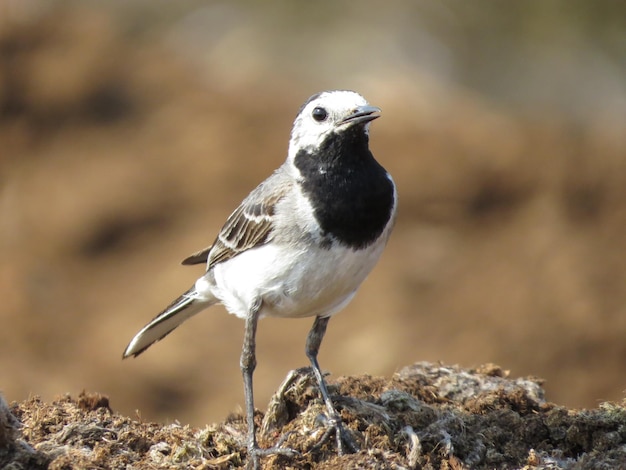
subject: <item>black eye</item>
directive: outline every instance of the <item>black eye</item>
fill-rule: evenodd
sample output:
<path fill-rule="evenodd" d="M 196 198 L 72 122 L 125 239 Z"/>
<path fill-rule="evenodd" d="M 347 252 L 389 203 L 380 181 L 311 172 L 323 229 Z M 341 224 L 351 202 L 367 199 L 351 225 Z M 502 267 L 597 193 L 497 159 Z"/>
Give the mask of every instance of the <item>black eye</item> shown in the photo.
<path fill-rule="evenodd" d="M 312 112 L 312 116 L 316 121 L 320 122 L 324 121 L 327 118 L 328 114 L 326 110 L 324 108 L 320 107 L 315 107 Z"/>

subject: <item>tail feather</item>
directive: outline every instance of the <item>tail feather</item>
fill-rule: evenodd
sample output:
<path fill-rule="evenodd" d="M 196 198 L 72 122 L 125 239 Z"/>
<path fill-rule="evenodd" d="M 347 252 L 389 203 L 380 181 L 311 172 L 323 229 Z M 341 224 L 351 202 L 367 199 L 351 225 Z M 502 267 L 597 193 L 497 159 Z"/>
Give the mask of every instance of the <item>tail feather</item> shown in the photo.
<path fill-rule="evenodd" d="M 193 287 L 174 301 L 136 334 L 125 349 L 122 358 L 139 355 L 154 343 L 162 339 L 170 333 L 184 321 L 213 304 L 213 302 L 196 298 L 196 289 Z"/>

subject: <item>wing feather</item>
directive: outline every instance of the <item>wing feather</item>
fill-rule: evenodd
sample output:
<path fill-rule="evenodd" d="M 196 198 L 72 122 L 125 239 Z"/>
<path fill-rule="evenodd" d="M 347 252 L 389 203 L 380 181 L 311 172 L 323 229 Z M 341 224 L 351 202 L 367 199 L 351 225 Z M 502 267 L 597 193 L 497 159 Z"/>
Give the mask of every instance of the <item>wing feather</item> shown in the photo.
<path fill-rule="evenodd" d="M 207 263 L 208 255 L 212 248 L 212 245 L 206 248 L 194 253 L 183 260 L 181 264 L 186 265 L 194 265 L 203 263 Z"/>
<path fill-rule="evenodd" d="M 197 252 L 184 259 L 181 264 L 188 265 L 197 264 L 207 262 L 207 270 L 219 263 L 223 262 L 247 250 L 266 243 L 270 239 L 273 228 L 276 204 L 282 199 L 288 189 L 288 185 L 284 185 L 279 191 L 275 189 L 269 194 L 267 190 L 267 184 L 262 184 L 253 191 L 229 217 L 220 231 L 213 245 Z"/>

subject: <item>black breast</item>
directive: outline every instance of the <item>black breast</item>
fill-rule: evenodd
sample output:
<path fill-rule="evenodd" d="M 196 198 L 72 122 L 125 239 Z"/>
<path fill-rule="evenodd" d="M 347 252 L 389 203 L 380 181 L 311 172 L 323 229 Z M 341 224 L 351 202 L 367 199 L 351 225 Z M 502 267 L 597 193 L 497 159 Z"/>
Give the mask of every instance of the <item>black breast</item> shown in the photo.
<path fill-rule="evenodd" d="M 303 190 L 309 197 L 314 210 L 314 214 L 323 231 L 323 235 L 353 248 L 363 248 L 377 239 L 383 231 L 391 218 L 394 201 L 394 191 L 393 184 L 386 171 L 374 158 L 368 147 L 368 138 L 361 126 L 358 125 L 339 134 L 331 134 L 316 152 L 300 151 L 295 158 L 295 164 L 303 176 L 301 183 Z"/>

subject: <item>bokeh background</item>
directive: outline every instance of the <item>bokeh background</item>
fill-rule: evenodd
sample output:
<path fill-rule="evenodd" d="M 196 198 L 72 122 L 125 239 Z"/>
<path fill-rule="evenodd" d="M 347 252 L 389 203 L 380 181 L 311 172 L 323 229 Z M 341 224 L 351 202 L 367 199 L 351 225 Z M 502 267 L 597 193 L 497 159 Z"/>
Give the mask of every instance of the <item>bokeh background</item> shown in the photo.
<path fill-rule="evenodd" d="M 388 374 L 416 360 L 440 361 L 470 366 L 493 361 L 515 374 L 545 377 L 548 399 L 567 406 L 594 407 L 602 400 L 622 399 L 626 381 L 626 6 L 618 2 L 573 0 L 512 2 L 416 1 L 108 1 L 0 0 L 0 389 L 10 401 L 40 394 L 44 399 L 85 389 L 109 394 L 114 410 L 148 419 L 202 425 L 242 408 L 243 396 L 238 362 L 244 325 L 219 306 L 195 318 L 136 360 L 121 361 L 121 353 L 133 334 L 202 273 L 202 267 L 180 267 L 179 260 L 211 243 L 222 222 L 243 197 L 284 160 L 292 120 L 301 103 L 317 90 L 356 89 L 384 111 L 371 128 L 371 148 L 396 179 L 401 200 L 397 225 L 383 258 L 350 306 L 332 320 L 319 357 L 323 368 L 333 374 Z M 262 409 L 288 370 L 308 364 L 302 348 L 312 320 L 264 320 L 258 331 L 257 406 Z"/>

